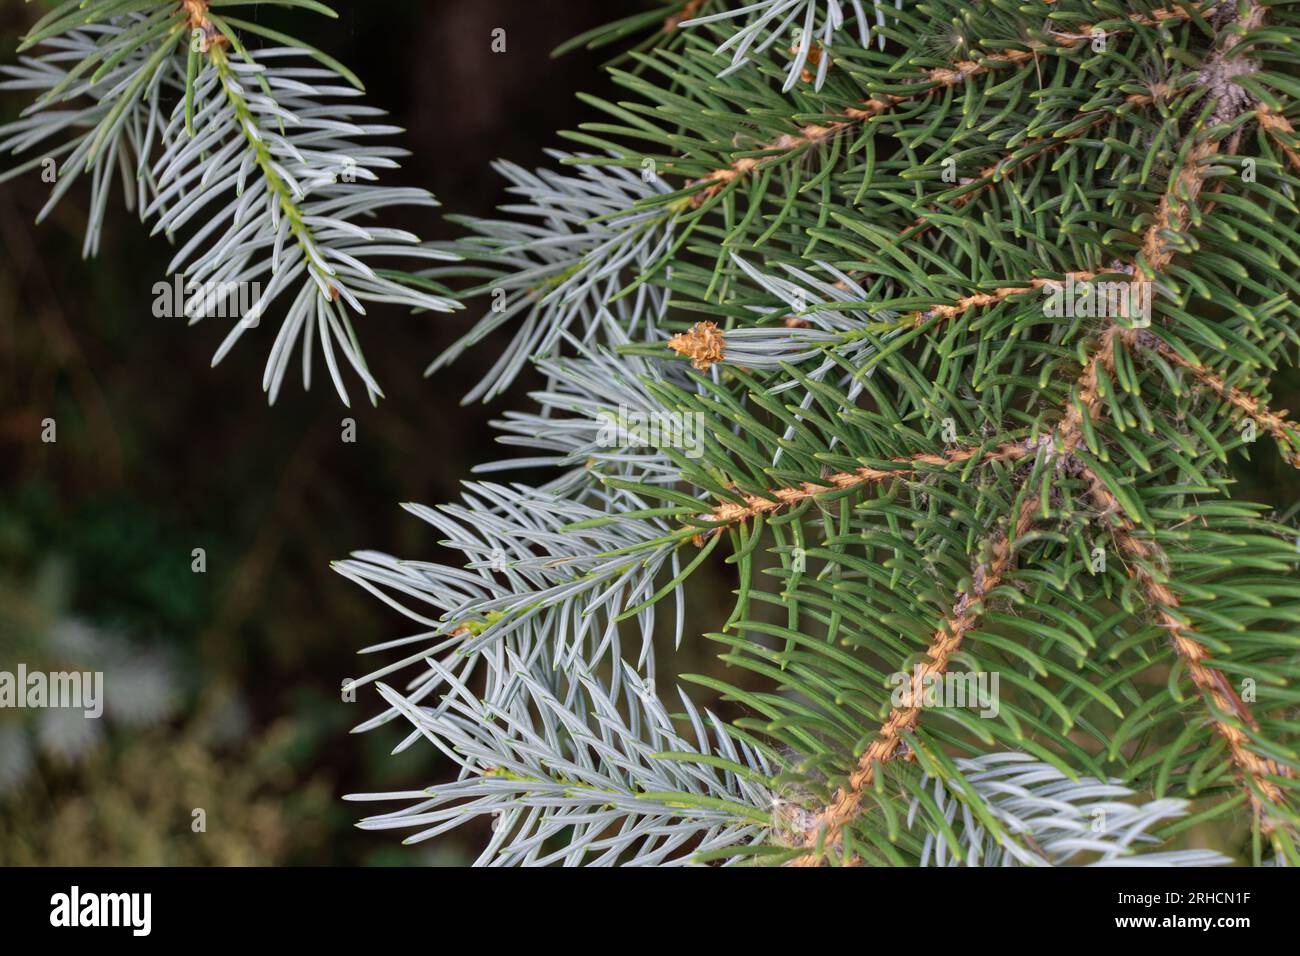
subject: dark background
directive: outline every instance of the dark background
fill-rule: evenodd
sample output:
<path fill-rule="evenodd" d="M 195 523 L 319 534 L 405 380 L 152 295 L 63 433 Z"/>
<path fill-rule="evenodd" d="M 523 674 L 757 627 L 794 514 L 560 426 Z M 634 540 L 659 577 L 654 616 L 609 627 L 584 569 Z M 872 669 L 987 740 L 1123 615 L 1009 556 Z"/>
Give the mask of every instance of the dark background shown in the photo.
<path fill-rule="evenodd" d="M 218 320 L 194 326 L 151 316 L 152 286 L 163 277 L 172 250 L 116 203 L 97 261 L 80 260 L 88 192 L 82 181 L 45 224 L 33 224 L 49 188 L 34 174 L 0 186 L 0 670 L 18 661 L 88 667 L 107 656 L 142 684 L 138 712 L 99 720 L 100 740 L 83 741 L 12 710 L 0 714 L 10 749 L 0 748 L 0 863 L 127 864 L 220 863 L 295 864 L 468 862 L 482 835 L 469 829 L 418 848 L 403 848 L 393 833 L 366 834 L 351 825 L 371 807 L 343 804 L 341 793 L 428 786 L 442 771 L 429 747 L 390 757 L 395 733 L 347 734 L 374 702 L 341 703 L 339 682 L 367 671 L 356 649 L 408 633 L 400 617 L 329 569 L 329 562 L 365 547 L 417 558 L 436 554 L 434 532 L 398 507 L 403 500 L 435 504 L 452 498 L 473 464 L 501 456 L 487 423 L 494 414 L 522 404 L 527 378 L 494 406 L 461 408 L 458 401 L 490 366 L 505 338 L 490 341 L 429 381 L 422 371 L 478 314 L 432 316 L 379 307 L 357 325 L 368 360 L 388 397 L 378 407 L 342 408 L 319 363 L 310 395 L 290 376 L 274 409 L 259 386 L 275 323 L 246 339 L 214 370 L 208 362 L 226 332 Z M 488 215 L 504 195 L 489 162 L 503 156 L 528 167 L 546 162 L 542 149 L 564 146 L 555 133 L 591 117 L 574 92 L 613 93 L 599 69 L 604 54 L 580 52 L 552 60 L 550 50 L 577 33 L 640 7 L 632 0 L 390 0 L 342 3 L 338 22 L 296 10 L 257 14 L 346 62 L 367 84 L 369 103 L 390 110 L 412 155 L 393 181 L 432 189 L 450 213 Z M 0 0 L 0 56 L 13 63 L 17 39 L 48 5 Z M 88 628 L 98 649 L 87 664 L 51 650 Z M 428 239 L 453 237 L 456 228 L 434 214 L 401 224 Z M 0 117 L 13 118 L 28 98 L 0 93 Z M 356 444 L 339 440 L 344 416 L 357 420 Z M 207 573 L 190 571 L 194 548 L 207 551 Z M 40 441 L 45 418 L 57 420 L 57 443 Z M 194 808 L 207 812 L 207 833 L 190 831 Z M 496 27 L 507 31 L 507 53 L 490 51 Z"/>

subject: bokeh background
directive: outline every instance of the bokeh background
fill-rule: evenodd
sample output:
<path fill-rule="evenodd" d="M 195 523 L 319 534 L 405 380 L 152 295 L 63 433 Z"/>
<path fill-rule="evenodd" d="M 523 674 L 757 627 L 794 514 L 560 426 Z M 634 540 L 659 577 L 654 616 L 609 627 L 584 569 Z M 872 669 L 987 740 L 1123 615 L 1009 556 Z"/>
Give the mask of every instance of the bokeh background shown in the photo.
<path fill-rule="evenodd" d="M 393 833 L 366 834 L 352 825 L 369 808 L 340 801 L 344 792 L 428 786 L 442 770 L 429 747 L 391 757 L 395 732 L 348 735 L 374 703 L 343 704 L 339 683 L 365 672 L 355 650 L 406 633 L 400 617 L 328 569 L 331 561 L 364 547 L 410 556 L 436 556 L 434 534 L 398 503 L 448 501 L 474 464 L 500 455 L 487 421 L 523 400 L 527 379 L 494 406 L 460 408 L 460 398 L 487 371 L 503 340 L 490 341 L 432 380 L 423 379 L 424 366 L 471 325 L 475 315 L 413 316 L 400 309 L 376 310 L 357 329 L 386 398 L 378 407 L 342 408 L 331 389 L 287 387 L 271 410 L 259 386 L 269 340 L 246 341 L 214 371 L 209 360 L 225 333 L 218 322 L 191 327 L 151 316 L 152 286 L 163 277 L 171 252 L 123 208 L 112 214 L 97 261 L 80 260 L 88 192 L 79 185 L 44 225 L 33 224 L 49 188 L 34 175 L 0 186 L 0 669 L 109 669 L 113 692 L 103 721 L 59 720 L 57 712 L 0 711 L 0 864 L 414 864 L 467 862 L 483 834 L 468 830 L 420 847 L 402 847 Z M 644 5 L 632 0 L 340 0 L 338 22 L 292 10 L 258 15 L 343 60 L 367 83 L 370 101 L 391 111 L 412 153 L 396 181 L 433 189 L 445 208 L 404 226 L 431 240 L 456 234 L 440 213 L 489 214 L 504 195 L 489 162 L 501 156 L 529 166 L 544 163 L 543 148 L 564 146 L 555 133 L 591 117 L 574 92 L 610 93 L 599 52 L 549 56 L 560 42 Z M 12 63 L 18 37 L 53 3 L 0 0 L 0 57 Z M 27 98 L 0 93 L 0 117 L 13 118 Z M 339 440 L 344 415 L 357 419 L 356 444 Z M 41 421 L 57 420 L 57 443 L 41 443 Z M 207 833 L 191 832 L 194 808 L 206 810 Z M 206 550 L 207 573 L 190 570 L 195 548 Z M 506 29 L 507 51 L 491 52 L 491 33 Z"/>

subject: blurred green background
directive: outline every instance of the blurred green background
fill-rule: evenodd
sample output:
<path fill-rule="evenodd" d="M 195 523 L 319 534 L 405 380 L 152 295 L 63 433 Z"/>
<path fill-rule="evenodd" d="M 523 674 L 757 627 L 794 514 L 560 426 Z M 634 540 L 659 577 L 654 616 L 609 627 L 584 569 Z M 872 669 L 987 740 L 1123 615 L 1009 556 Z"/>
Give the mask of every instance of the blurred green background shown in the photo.
<path fill-rule="evenodd" d="M 342 792 L 427 786 L 445 770 L 429 747 L 390 757 L 397 730 L 350 737 L 349 727 L 375 710 L 371 690 L 355 705 L 340 701 L 340 682 L 364 673 L 356 649 L 408 633 L 400 617 L 328 569 L 330 562 L 360 547 L 434 558 L 436 537 L 398 503 L 447 501 L 474 464 L 499 455 L 487 420 L 521 400 L 529 380 L 493 407 L 459 408 L 459 400 L 488 368 L 505 338 L 488 343 L 431 381 L 421 378 L 425 365 L 469 326 L 475 315 L 413 316 L 400 309 L 376 310 L 357 329 L 386 398 L 379 408 L 343 409 L 325 379 L 308 396 L 289 386 L 270 410 L 259 385 L 270 338 L 247 340 L 214 371 L 208 361 L 225 333 L 219 321 L 192 327 L 151 316 L 152 285 L 163 278 L 171 251 L 124 209 L 112 212 L 99 259 L 86 264 L 80 255 L 88 192 L 81 182 L 43 226 L 33 224 L 49 188 L 35 174 L 0 186 L 0 669 L 105 669 L 128 686 L 101 721 L 59 721 L 53 712 L 0 711 L 0 864 L 407 864 L 467 862 L 483 834 L 469 829 L 421 847 L 403 848 L 394 834 L 366 834 L 351 826 L 368 808 L 340 802 Z M 605 91 L 598 54 L 548 55 L 559 42 L 635 6 L 606 0 L 342 0 L 338 22 L 305 13 L 263 12 L 261 18 L 337 56 L 365 79 L 371 102 L 392 112 L 412 153 L 396 180 L 433 189 L 447 212 L 487 215 L 503 196 L 488 162 L 500 156 L 533 166 L 586 114 L 574 91 Z M 0 57 L 13 63 L 17 38 L 52 4 L 0 0 Z M 430 240 L 455 234 L 434 214 L 400 224 Z M 0 116 L 12 119 L 28 98 L 2 94 Z M 358 421 L 356 444 L 339 440 L 344 415 Z M 57 421 L 57 443 L 41 443 L 41 422 Z M 491 33 L 507 30 L 507 52 L 491 52 Z M 194 808 L 206 810 L 206 834 L 190 829 Z M 206 550 L 207 572 L 190 570 L 195 548 Z"/>

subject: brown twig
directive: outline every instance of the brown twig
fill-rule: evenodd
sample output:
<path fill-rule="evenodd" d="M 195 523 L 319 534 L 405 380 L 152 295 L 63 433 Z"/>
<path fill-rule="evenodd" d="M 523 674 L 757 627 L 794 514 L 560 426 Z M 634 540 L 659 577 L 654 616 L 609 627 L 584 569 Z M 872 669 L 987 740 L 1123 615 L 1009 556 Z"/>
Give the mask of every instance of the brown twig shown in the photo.
<path fill-rule="evenodd" d="M 939 318 L 946 321 L 958 317 L 973 308 L 985 308 L 999 303 L 1006 299 L 1061 285 L 1064 280 L 1036 278 L 1021 286 L 1001 287 L 989 293 L 977 293 L 963 297 L 951 305 L 937 305 L 926 311 L 916 313 L 915 320 L 917 324 L 932 318 Z M 1088 281 L 1095 277 L 1095 273 L 1084 271 L 1067 273 L 1067 278 L 1072 278 L 1077 281 Z"/>
<path fill-rule="evenodd" d="M 1001 287 L 988 293 L 975 293 L 962 297 L 952 304 L 939 304 L 912 314 L 910 321 L 915 327 L 935 318 L 946 321 L 959 317 L 972 309 L 989 307 L 1013 297 L 1060 286 L 1068 279 L 1086 283 L 1099 274 L 1085 271 L 1067 273 L 1064 279 L 1032 278 L 1022 285 Z M 693 367 L 699 371 L 705 371 L 726 359 L 726 332 L 711 321 L 701 321 L 687 331 L 671 338 L 667 344 L 668 348 L 690 359 Z M 807 327 L 808 323 L 795 316 L 787 316 L 783 321 L 785 326 L 793 328 Z M 843 288 L 845 283 L 838 282 L 835 286 Z"/>
<path fill-rule="evenodd" d="M 664 33 L 676 31 L 683 22 L 692 19 L 706 0 L 688 0 L 679 11 L 665 18 L 662 29 Z"/>
<path fill-rule="evenodd" d="M 208 12 L 208 0 L 182 0 L 181 7 L 188 17 L 191 27 L 197 29 L 204 29 L 209 25 Z"/>
<path fill-rule="evenodd" d="M 720 527 L 741 523 L 761 515 L 765 516 L 823 494 L 915 476 L 928 467 L 944 467 L 965 462 L 980 456 L 980 466 L 996 461 L 1017 461 L 1027 456 L 1037 446 L 1029 442 L 1004 444 L 981 455 L 979 448 L 961 448 L 943 455 L 933 454 L 919 454 L 909 457 L 892 459 L 891 463 L 900 467 L 890 469 L 860 468 L 854 471 L 833 473 L 815 482 L 805 482 L 798 486 L 773 489 L 766 496 L 744 495 L 744 503 L 724 502 L 702 517 Z"/>

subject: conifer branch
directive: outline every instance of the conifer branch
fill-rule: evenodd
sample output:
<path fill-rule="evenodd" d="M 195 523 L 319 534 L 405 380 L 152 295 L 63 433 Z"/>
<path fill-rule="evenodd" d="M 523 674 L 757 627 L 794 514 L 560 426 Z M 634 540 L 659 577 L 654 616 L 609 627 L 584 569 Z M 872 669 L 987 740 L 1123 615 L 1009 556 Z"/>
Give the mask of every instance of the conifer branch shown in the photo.
<path fill-rule="evenodd" d="M 955 208 L 960 208 L 972 201 L 981 193 L 994 187 L 1012 172 L 1031 166 L 1039 160 L 1051 155 L 1072 141 L 1115 119 L 1117 114 L 1102 110 L 1094 120 L 1061 136 L 1051 133 L 1036 138 L 1043 147 L 1018 160 L 1014 159 L 1014 152 L 983 168 L 978 175 L 962 185 L 977 187 L 953 198 L 951 202 Z M 1129 94 L 1123 102 L 1141 109 L 1152 104 L 1167 91 L 1164 84 L 1155 84 L 1151 94 Z M 915 238 L 934 226 L 927 217 L 922 215 L 903 235 L 904 240 Z"/>
<path fill-rule="evenodd" d="M 1136 525 L 1124 515 L 1122 506 L 1100 477 L 1090 467 L 1079 465 L 1080 474 L 1088 483 L 1089 495 L 1102 516 L 1112 519 L 1110 531 L 1120 553 L 1125 559 L 1125 569 L 1153 609 L 1159 623 L 1168 633 L 1175 652 L 1185 661 L 1194 685 L 1211 704 L 1210 721 L 1227 743 L 1233 762 L 1247 782 L 1250 801 L 1263 820 L 1266 831 L 1275 826 L 1261 803 L 1261 798 L 1274 806 L 1283 803 L 1283 794 L 1270 776 L 1292 776 L 1289 770 L 1249 749 L 1250 738 L 1239 725 L 1218 715 L 1231 715 L 1256 733 L 1260 727 L 1250 710 L 1215 664 L 1196 631 L 1179 613 L 1181 603 L 1177 595 L 1158 575 L 1156 569 L 1167 565 L 1167 559 L 1156 541 L 1139 537 Z"/>
<path fill-rule="evenodd" d="M 768 162 L 828 141 L 900 106 L 929 98 L 942 90 L 958 86 L 971 79 L 1008 66 L 1014 67 L 1032 63 L 1041 52 L 1051 49 L 1067 49 L 1092 40 L 1094 27 L 1086 26 L 1078 33 L 1052 34 L 1050 42 L 1036 41 L 1027 44 L 1025 49 L 988 53 L 975 60 L 962 60 L 950 67 L 928 68 L 914 82 L 933 84 L 916 93 L 875 95 L 858 106 L 845 110 L 840 119 L 826 124 L 806 124 L 797 133 L 784 135 L 760 149 L 764 153 L 779 153 L 783 156 L 744 157 L 695 181 L 691 185 L 703 188 L 692 196 L 692 202 L 697 206 L 716 195 L 729 184 L 752 173 Z M 1151 14 L 1130 14 L 1126 29 L 1158 25 L 1172 20 L 1189 21 L 1193 15 L 1188 9 L 1180 8 L 1159 8 Z"/>
<path fill-rule="evenodd" d="M 1286 411 L 1274 412 L 1258 399 L 1232 385 L 1203 365 L 1192 361 L 1150 332 L 1138 332 L 1131 340 L 1144 348 L 1154 352 L 1170 364 L 1188 371 L 1199 384 L 1213 392 L 1221 400 L 1241 412 L 1273 436 L 1287 460 L 1300 469 L 1300 424 L 1287 420 Z"/>
<path fill-rule="evenodd" d="M 1014 563 L 1016 541 L 1030 531 L 1036 523 L 1040 503 L 1036 497 L 1028 496 L 1022 502 L 1013 527 L 1001 529 L 985 540 L 977 552 L 982 556 L 972 569 L 970 589 L 956 595 L 950 616 L 936 631 L 926 654 L 926 661 L 914 669 L 906 705 L 892 708 L 877 737 L 867 748 L 830 804 L 817 813 L 802 840 L 802 847 L 809 851 L 790 862 L 795 866 L 820 866 L 826 853 L 839 847 L 844 830 L 860 813 L 864 793 L 871 784 L 879 766 L 897 756 L 905 734 L 913 729 L 921 714 L 927 677 L 943 674 L 952 655 L 958 651 L 966 634 L 977 626 L 986 608 L 985 600 L 1002 582 Z"/>
<path fill-rule="evenodd" d="M 1042 148 L 1018 160 L 1013 156 L 1021 147 L 979 171 L 978 175 L 962 183 L 961 188 L 972 187 L 952 198 L 951 205 L 956 209 L 961 209 L 1005 180 L 1010 173 L 1030 167 L 1041 159 L 1050 156 L 1072 141 L 1115 119 L 1117 114 L 1103 111 L 1094 120 L 1062 136 L 1051 133 L 1038 138 Z M 915 240 L 937 226 L 933 217 L 928 213 L 920 216 L 900 234 L 900 241 Z M 1125 98 L 1125 103 L 1141 108 L 1150 105 L 1167 90 L 1164 84 L 1156 84 L 1151 94 L 1131 94 Z M 1087 273 L 1077 273 L 1076 278 L 1087 276 Z"/>
<path fill-rule="evenodd" d="M 444 564 L 361 551 L 336 569 L 414 622 L 416 633 L 366 649 L 391 655 L 350 687 L 378 686 L 381 708 L 356 729 L 401 723 L 407 748 L 422 737 L 455 764 L 455 780 L 432 789 L 359 796 L 402 804 L 361 824 L 427 838 L 470 818 L 493 817 L 482 864 L 661 864 L 779 858 L 800 865 L 1074 865 L 1084 861 L 1221 864 L 1223 856 L 1159 845 L 1189 805 L 1164 793 L 1215 791 L 1206 819 L 1243 808 L 1273 832 L 1273 860 L 1300 861 L 1296 853 L 1286 629 L 1300 619 L 1290 543 L 1258 506 L 1227 500 L 1215 408 L 1154 392 L 1157 370 L 1248 414 L 1294 455 L 1300 432 L 1259 398 L 1281 343 L 1296 341 L 1284 299 L 1300 293 L 1300 234 L 1292 217 L 1300 158 L 1283 104 L 1295 13 L 1277 6 L 1278 30 L 1260 31 L 1262 7 L 1216 3 L 1122 16 L 1103 4 L 1062 10 L 1068 33 L 1041 27 L 1042 10 L 933 0 L 891 19 L 888 44 L 873 50 L 858 0 L 856 51 L 838 0 L 686 0 L 588 34 L 588 46 L 656 30 L 613 76 L 636 101 L 591 101 L 608 115 L 570 135 L 587 150 L 537 171 L 503 163 L 511 205 L 438 251 L 465 257 L 418 279 L 465 279 L 494 303 L 435 366 L 513 322 L 514 338 L 471 395 L 495 397 L 531 362 L 542 379 L 533 411 L 505 413 L 503 441 L 525 455 L 479 469 L 557 468 L 545 485 L 473 481 L 454 504 L 409 507 L 457 557 Z M 272 262 L 300 269 L 309 306 L 335 301 L 309 250 L 334 228 L 307 214 L 280 166 L 299 138 L 262 157 L 251 141 L 276 137 L 277 108 L 307 117 L 315 146 L 317 104 L 252 83 L 294 81 L 261 61 L 303 51 L 295 44 L 246 58 L 221 4 L 179 0 L 147 15 L 130 36 L 187 27 L 205 39 L 197 87 L 168 59 L 159 84 L 165 103 L 187 93 L 212 110 L 162 123 L 163 161 L 143 167 L 198 207 L 194 183 L 235 174 L 205 159 L 226 149 L 246 163 L 257 203 L 280 198 Z M 717 641 L 758 683 L 681 675 L 742 711 L 729 723 L 655 686 L 665 598 L 674 643 L 698 636 L 683 585 L 730 541 L 738 600 Z M 1120 307 L 1048 322 L 1030 297 L 1109 277 L 1159 287 L 1159 329 L 1149 334 Z M 1004 717 L 931 701 L 926 679 L 1002 674 Z M 1225 176 L 1254 112 L 1268 156 L 1261 178 Z M 1150 682 L 1151 649 L 1188 674 L 1204 703 Z M 157 108 L 147 87 L 119 145 L 133 157 Z M 890 696 L 879 669 L 920 651 L 923 665 Z M 1079 827 L 1102 792 L 1118 831 L 1086 836 Z M 1282 689 L 1259 702 L 1232 688 L 1241 673 Z M 57 61 L 23 73 L 30 89 L 61 82 Z M 785 52 L 785 34 L 805 13 L 817 36 Z M 939 157 L 955 157 L 971 180 L 937 175 Z M 233 78 L 253 125 L 216 85 Z M 211 112 L 228 109 L 243 124 L 214 133 Z M 168 229 L 189 211 L 154 197 Z M 137 75 L 135 62 L 98 92 L 127 89 Z M 1131 39 L 1085 53 L 1098 31 Z M 1097 567 L 1095 533 L 1120 563 Z M 891 817 L 906 789 L 915 796 L 905 821 Z M 220 269 L 222 244 L 200 260 Z"/>
<path fill-rule="evenodd" d="M 1079 471 L 1088 481 L 1090 495 L 1102 514 L 1115 516 L 1117 524 L 1111 531 L 1121 552 L 1132 561 L 1127 570 L 1156 609 L 1162 625 L 1168 630 L 1175 650 L 1186 662 L 1194 683 L 1220 713 L 1232 713 L 1256 731 L 1259 725 L 1219 670 L 1212 668 L 1209 654 L 1191 626 L 1177 616 L 1180 600 L 1151 570 L 1160 560 L 1159 547 L 1136 536 L 1136 526 L 1125 515 L 1113 493 L 1093 470 L 1079 463 Z M 1206 161 L 1218 152 L 1221 141 L 1216 138 L 1195 144 L 1162 200 L 1141 244 L 1141 258 L 1152 275 L 1165 270 L 1175 256 L 1165 237 L 1167 232 L 1181 232 L 1190 217 L 1190 211 L 1206 181 Z M 1070 454 L 1082 439 L 1083 416 L 1094 421 L 1099 418 L 1098 370 L 1113 369 L 1113 350 L 1116 343 L 1129 347 L 1140 341 L 1147 345 L 1155 336 L 1143 336 L 1112 321 L 1101 337 L 1100 345 L 1087 364 L 1080 383 L 1080 404 L 1071 406 L 1055 445 L 1062 454 Z M 1251 781 L 1251 802 L 1261 814 L 1258 793 L 1274 804 L 1282 800 L 1281 792 L 1266 776 L 1279 774 L 1278 766 L 1247 749 L 1248 738 L 1238 726 L 1213 717 L 1217 732 L 1226 740 L 1237 768 Z M 1252 398 L 1228 391 L 1220 380 L 1204 372 L 1197 378 L 1238 407 L 1260 410 Z M 1238 22 L 1243 29 L 1252 29 L 1262 23 L 1264 8 L 1248 0 L 1245 13 Z M 1210 64 L 1218 63 L 1240 39 L 1240 34 L 1230 31 Z M 1282 421 L 1272 423 L 1290 446 Z M 1171 348 L 1148 345 L 1163 354 L 1176 355 Z M 1192 370 L 1196 368 L 1179 356 L 1175 361 Z M 1234 152 L 1238 141 L 1235 136 L 1228 148 Z"/>
<path fill-rule="evenodd" d="M 119 171 L 128 205 L 137 204 L 142 218 L 172 241 L 192 222 L 196 227 L 169 264 L 166 297 L 155 301 L 155 315 L 199 321 L 208 317 L 235 320 L 212 361 L 218 363 L 240 338 L 259 326 L 269 307 L 290 288 L 294 300 L 279 326 L 264 372 L 263 388 L 274 403 L 294 350 L 301 350 L 304 387 L 310 387 L 313 346 L 317 341 L 342 402 L 350 402 L 339 370 L 350 366 L 374 400 L 383 394 L 363 358 L 353 322 L 374 301 L 445 313 L 459 307 L 407 272 L 379 267 L 372 260 L 397 256 L 416 261 L 456 258 L 422 244 L 417 235 L 375 224 L 376 214 L 392 206 L 431 207 L 438 203 L 425 190 L 372 186 L 377 169 L 396 168 L 400 148 L 361 142 L 399 130 L 369 121 L 382 111 L 338 100 L 360 95 L 361 83 L 349 70 L 327 55 L 274 30 L 229 16 L 207 0 L 86 0 L 61 5 L 39 20 L 22 45 L 49 51 L 4 70 L 11 78 L 4 87 L 43 91 L 20 119 L 0 130 L 4 148 L 70 155 L 54 174 L 48 212 L 83 171 L 93 171 L 92 198 L 86 241 L 86 254 L 95 252 L 113 179 Z M 237 30 L 281 44 L 249 51 Z M 88 127 L 68 144 L 50 148 L 50 138 Z M 53 161 L 40 155 L 0 179 Z M 329 7 L 313 1 L 293 4 L 335 18 Z M 58 106 L 90 100 L 90 107 L 59 111 Z M 272 0 L 243 0 L 248 6 Z"/>
<path fill-rule="evenodd" d="M 1025 500 L 1016 517 L 1014 536 L 999 533 L 987 546 L 993 560 L 976 568 L 971 592 L 959 595 L 952 616 L 936 634 L 923 665 L 916 670 L 907 706 L 892 709 L 877 739 L 869 746 L 831 804 L 817 814 L 802 843 L 810 852 L 792 861 L 797 866 L 821 865 L 824 853 L 839 846 L 843 829 L 859 814 L 866 787 L 870 785 L 878 765 L 892 758 L 899 748 L 902 732 L 911 729 L 919 718 L 924 674 L 941 673 L 966 632 L 975 627 L 985 594 L 999 583 L 1012 562 L 1011 541 L 1026 534 L 1037 522 L 1038 499 Z M 1097 473 L 1075 461 L 1074 468 L 1088 480 L 1090 495 L 1103 514 L 1115 515 L 1119 524 L 1111 530 L 1121 553 L 1131 560 L 1128 569 L 1155 608 L 1177 652 L 1186 662 L 1194 683 L 1220 713 L 1232 713 L 1254 730 L 1259 725 L 1220 671 L 1210 666 L 1210 655 L 1191 627 L 1178 617 L 1179 599 L 1151 570 L 1159 556 L 1156 546 L 1136 537 L 1136 526 L 1124 516 L 1120 504 Z M 1164 234 L 1181 231 L 1206 180 L 1204 162 L 1220 150 L 1218 139 L 1197 143 L 1163 197 L 1143 240 L 1141 257 L 1150 273 L 1163 272 L 1174 257 Z M 1078 403 L 1071 403 L 1051 443 L 1059 457 L 1070 458 L 1084 437 L 1084 423 L 1100 420 L 1100 372 L 1112 371 L 1115 344 L 1132 345 L 1137 333 L 1112 319 L 1100 336 L 1098 346 L 1086 362 L 1077 387 Z M 1260 757 L 1247 747 L 1249 738 L 1238 725 L 1212 716 L 1216 730 L 1227 742 L 1235 765 L 1250 782 L 1250 796 L 1257 813 L 1262 813 L 1260 795 L 1275 805 L 1283 799 L 1280 789 L 1267 777 L 1280 773 L 1277 763 Z M 1041 286 L 1042 279 L 1030 285 L 970 296 L 952 306 L 935 308 L 930 314 L 948 318 L 974 307 L 984 307 Z M 1248 29 L 1262 21 L 1262 9 L 1251 3 L 1241 25 Z M 1237 41 L 1232 33 L 1214 59 L 1224 56 Z"/>

